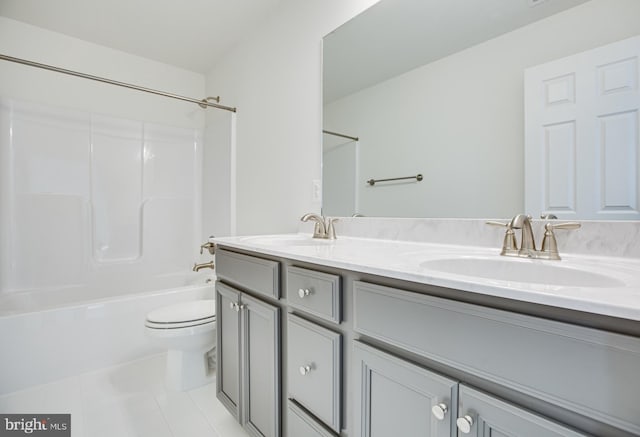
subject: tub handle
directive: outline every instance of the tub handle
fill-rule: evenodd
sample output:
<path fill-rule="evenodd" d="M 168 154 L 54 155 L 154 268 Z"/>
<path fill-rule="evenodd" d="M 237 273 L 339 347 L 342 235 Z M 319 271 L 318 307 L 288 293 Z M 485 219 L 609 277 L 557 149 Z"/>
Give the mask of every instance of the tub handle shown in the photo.
<path fill-rule="evenodd" d="M 215 243 L 212 242 L 211 239 L 215 238 L 213 235 L 209 237 L 209 241 L 205 243 L 200 246 L 200 254 L 203 254 L 204 249 L 207 249 L 211 255 L 215 255 Z"/>

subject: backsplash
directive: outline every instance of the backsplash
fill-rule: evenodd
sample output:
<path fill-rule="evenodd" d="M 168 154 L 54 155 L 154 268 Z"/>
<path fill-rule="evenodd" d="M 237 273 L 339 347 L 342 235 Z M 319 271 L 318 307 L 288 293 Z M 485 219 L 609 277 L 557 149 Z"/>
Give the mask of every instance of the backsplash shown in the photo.
<path fill-rule="evenodd" d="M 495 247 L 498 254 L 501 248 L 505 229 L 486 225 L 486 220 L 507 221 L 502 219 L 379 218 L 373 217 L 361 217 L 355 218 L 345 217 L 338 220 L 335 225 L 338 237 L 343 236 L 408 241 L 441 244 L 468 245 L 486 247 Z M 640 258 L 640 221 L 578 221 L 583 225 L 579 230 L 555 230 L 560 254 L 574 254 L 615 257 Z M 543 239 L 545 220 L 533 220 L 533 227 L 538 249 Z M 307 223 L 300 223 L 299 232 L 311 233 L 314 225 Z M 519 243 L 519 231 L 515 232 Z"/>

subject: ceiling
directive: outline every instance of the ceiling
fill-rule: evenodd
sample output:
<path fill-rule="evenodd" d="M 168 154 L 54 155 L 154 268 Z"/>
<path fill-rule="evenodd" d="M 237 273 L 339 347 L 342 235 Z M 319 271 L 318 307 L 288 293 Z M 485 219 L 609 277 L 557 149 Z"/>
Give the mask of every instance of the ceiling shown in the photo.
<path fill-rule="evenodd" d="M 588 0 L 484 0 L 480 1 L 458 0 L 383 0 L 345 24 L 324 38 L 324 102 L 328 103 L 418 67 L 583 3 Z"/>
<path fill-rule="evenodd" d="M 206 73 L 229 50 L 248 36 L 259 23 L 269 18 L 285 0 L 85 0 L 0 0 L 0 15 L 97 44 L 201 73 Z"/>

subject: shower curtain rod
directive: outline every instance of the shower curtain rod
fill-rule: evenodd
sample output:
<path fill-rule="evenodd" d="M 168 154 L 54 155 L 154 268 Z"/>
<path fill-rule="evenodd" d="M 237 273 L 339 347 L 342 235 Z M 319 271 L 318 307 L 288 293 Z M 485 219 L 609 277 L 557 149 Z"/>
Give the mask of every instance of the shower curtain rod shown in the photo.
<path fill-rule="evenodd" d="M 327 134 L 344 138 L 349 139 L 355 141 L 359 141 L 359 139 L 360 138 L 351 136 L 344 134 L 338 133 L 326 130 L 321 131 L 326 134 Z"/>
<path fill-rule="evenodd" d="M 236 108 L 222 105 L 215 103 L 211 103 L 210 100 L 214 100 L 219 103 L 220 97 L 210 97 L 200 100 L 148 88 L 87 74 L 27 60 L 2 54 L 0 54 L 0 59 L 25 65 L 83 78 L 131 89 L 180 100 L 194 103 L 205 109 L 209 107 L 226 110 L 232 112 L 236 112 Z"/>

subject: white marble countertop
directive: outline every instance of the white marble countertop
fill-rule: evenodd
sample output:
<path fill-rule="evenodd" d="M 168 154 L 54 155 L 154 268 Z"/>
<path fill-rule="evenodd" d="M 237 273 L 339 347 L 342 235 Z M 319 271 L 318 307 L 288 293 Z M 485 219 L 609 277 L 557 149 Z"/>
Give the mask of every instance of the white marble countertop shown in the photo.
<path fill-rule="evenodd" d="M 631 258 L 599 257 L 563 253 L 561 261 L 525 259 L 499 256 L 499 248 L 437 244 L 366 238 L 340 237 L 336 240 L 311 239 L 309 234 L 283 234 L 277 235 L 214 238 L 216 244 L 259 254 L 264 254 L 354 271 L 499 297 L 640 321 L 640 260 Z M 445 268 L 450 260 L 468 259 L 470 264 L 461 264 L 462 268 L 453 270 Z M 480 266 L 474 274 L 468 267 Z M 532 271 L 541 273 L 526 277 Z M 521 273 L 526 276 L 521 280 Z"/>

